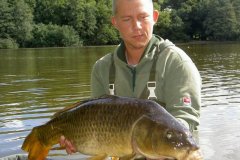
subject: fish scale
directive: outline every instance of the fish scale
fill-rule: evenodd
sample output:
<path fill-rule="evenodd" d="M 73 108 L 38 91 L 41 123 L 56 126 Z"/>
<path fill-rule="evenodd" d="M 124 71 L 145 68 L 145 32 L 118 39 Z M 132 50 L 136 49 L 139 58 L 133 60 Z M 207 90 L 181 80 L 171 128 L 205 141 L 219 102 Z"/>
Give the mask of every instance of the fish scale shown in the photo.
<path fill-rule="evenodd" d="M 78 114 L 82 115 L 80 120 L 79 118 L 77 122 L 79 126 L 85 126 L 74 133 L 77 135 L 81 134 L 77 141 L 74 141 L 80 152 L 85 153 L 92 154 L 97 152 L 101 152 L 99 148 L 100 146 L 102 150 L 108 150 L 108 152 L 115 148 L 119 148 L 118 146 L 125 143 L 125 148 L 129 150 L 128 152 L 131 153 L 131 143 L 130 145 L 131 139 L 130 130 L 133 124 L 137 117 L 130 115 L 132 108 L 130 107 L 125 107 L 124 103 L 122 106 L 116 105 L 103 105 L 99 106 L 98 102 L 96 105 L 92 105 L 91 108 L 96 108 L 91 110 L 93 112 L 88 112 L 89 110 L 83 113 Z M 111 146 L 108 145 L 112 142 L 115 142 L 115 146 L 111 145 Z M 122 110 L 122 112 L 114 112 L 114 108 L 117 111 Z M 71 137 L 71 135 L 66 134 L 67 137 Z M 139 117 L 141 115 L 139 111 Z M 102 116 L 104 115 L 110 115 L 108 116 Z M 89 123 L 90 121 L 90 125 L 86 125 Z M 127 136 L 122 136 L 124 134 Z M 68 132 L 71 133 L 72 131 Z"/>

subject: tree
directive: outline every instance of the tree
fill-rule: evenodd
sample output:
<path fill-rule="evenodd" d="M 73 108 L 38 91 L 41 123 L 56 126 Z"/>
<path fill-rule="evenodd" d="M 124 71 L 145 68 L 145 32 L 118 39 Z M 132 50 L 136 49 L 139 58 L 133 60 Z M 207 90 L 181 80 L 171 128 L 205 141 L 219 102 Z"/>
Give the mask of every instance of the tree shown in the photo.
<path fill-rule="evenodd" d="M 6 38 L 10 37 L 11 32 L 13 32 L 10 30 L 14 30 L 15 26 L 14 21 L 14 19 L 11 12 L 12 12 L 12 8 L 9 4 L 7 0 L 0 0 L 0 38 Z"/>
<path fill-rule="evenodd" d="M 190 17 L 189 23 L 190 22 L 189 26 L 190 26 L 189 30 L 187 32 L 188 35 L 190 35 L 191 39 L 200 40 L 206 40 L 205 27 L 203 23 L 207 17 L 208 16 L 207 13 L 208 0 L 201 0 L 193 7 L 191 13 L 189 13 Z"/>
<path fill-rule="evenodd" d="M 155 24 L 154 33 L 160 35 L 164 38 L 167 38 L 171 40 L 182 41 L 180 40 L 185 41 L 189 40 L 188 34 L 187 36 L 184 31 L 185 28 L 183 20 L 178 15 L 176 10 L 168 8 L 167 8 L 160 12 L 160 16 L 156 25 Z"/>
<path fill-rule="evenodd" d="M 208 38 L 212 40 L 233 40 L 236 36 L 238 30 L 237 27 L 237 19 L 233 5 L 230 0 L 210 0 L 210 2 L 207 11 L 208 9 L 208 14 L 206 20 L 204 21 L 204 25 L 206 29 L 205 32 Z"/>
<path fill-rule="evenodd" d="M 83 24 L 81 28 L 78 28 L 78 31 L 81 38 L 84 39 L 84 43 L 87 44 L 91 44 L 92 37 L 95 35 L 95 32 L 94 32 L 97 28 L 97 7 L 95 1 L 91 1 L 91 0 L 89 1 L 84 6 L 83 17 L 82 24 Z"/>
<path fill-rule="evenodd" d="M 234 9 L 236 17 L 237 24 L 236 31 L 236 39 L 239 40 L 240 40 L 240 1 L 238 0 L 232 0 L 232 5 Z"/>
<path fill-rule="evenodd" d="M 96 19 L 97 7 L 95 1 L 96 0 L 87 0 L 89 1 L 83 0 L 51 0 L 53 1 L 45 0 L 36 0 L 36 5 L 34 13 L 35 17 L 34 19 L 36 23 L 53 24 L 62 26 L 63 25 L 69 25 L 73 27 L 78 33 L 80 37 L 83 41 L 87 43 L 89 38 L 93 36 L 95 31 L 96 27 L 97 20 Z"/>
<path fill-rule="evenodd" d="M 11 38 L 17 42 L 20 46 L 24 46 L 24 43 L 31 38 L 31 33 L 33 21 L 33 16 L 31 10 L 28 5 L 23 1 L 25 0 L 0 0 L 0 17 L 1 15 L 0 22 L 0 38 Z"/>
<path fill-rule="evenodd" d="M 62 47 L 73 46 L 77 46 L 81 45 L 81 42 L 79 41 L 79 37 L 77 32 L 72 28 L 74 27 L 63 25 L 64 26 L 60 26 L 52 24 L 45 24 L 39 23 L 41 24 L 34 25 L 33 34 L 33 38 L 28 42 L 28 46 L 31 47 Z"/>
<path fill-rule="evenodd" d="M 89 41 L 92 41 L 88 44 L 97 45 L 115 44 L 119 43 L 119 35 L 117 31 L 112 25 L 110 21 L 110 18 L 112 14 L 111 4 L 111 0 L 97 0 L 96 3 L 97 12 L 96 13 L 96 28 L 94 32 L 94 38 L 89 37 Z"/>
<path fill-rule="evenodd" d="M 36 8 L 36 0 L 24 0 L 27 5 L 28 3 L 28 5 L 32 11 L 33 13 L 35 6 Z"/>
<path fill-rule="evenodd" d="M 16 41 L 11 38 L 0 38 L 0 49 L 11 49 L 15 48 L 13 49 L 18 48 L 18 43 L 17 45 Z"/>
<path fill-rule="evenodd" d="M 163 35 L 167 35 L 173 40 L 189 40 L 192 36 L 192 23 L 191 23 L 193 8 L 197 5 L 198 1 L 196 0 L 163 0 L 165 1 L 160 1 L 161 8 L 160 19 L 158 24 L 157 27 L 158 29 L 163 31 L 164 30 L 165 31 L 160 34 Z M 165 25 L 164 22 L 168 22 Z"/>

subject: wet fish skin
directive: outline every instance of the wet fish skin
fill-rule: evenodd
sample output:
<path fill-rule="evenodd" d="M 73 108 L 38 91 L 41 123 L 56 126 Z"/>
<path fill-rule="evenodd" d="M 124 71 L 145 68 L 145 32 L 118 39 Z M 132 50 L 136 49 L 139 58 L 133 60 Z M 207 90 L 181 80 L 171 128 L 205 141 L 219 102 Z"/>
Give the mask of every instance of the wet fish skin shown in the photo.
<path fill-rule="evenodd" d="M 103 159 L 108 156 L 117 157 L 133 157 L 139 154 L 146 157 L 155 159 L 158 158 L 173 158 L 183 160 L 189 153 L 198 149 L 198 147 L 194 141 L 191 134 L 188 129 L 179 122 L 162 107 L 153 101 L 132 98 L 113 96 L 107 96 L 90 100 L 82 103 L 78 103 L 69 108 L 63 110 L 58 113 L 49 121 L 45 125 L 34 127 L 31 133 L 26 138 L 21 148 L 29 153 L 28 158 L 30 160 L 44 160 L 52 146 L 58 143 L 60 136 L 63 135 L 68 139 L 72 141 L 80 153 L 88 155 L 92 155 Z"/>

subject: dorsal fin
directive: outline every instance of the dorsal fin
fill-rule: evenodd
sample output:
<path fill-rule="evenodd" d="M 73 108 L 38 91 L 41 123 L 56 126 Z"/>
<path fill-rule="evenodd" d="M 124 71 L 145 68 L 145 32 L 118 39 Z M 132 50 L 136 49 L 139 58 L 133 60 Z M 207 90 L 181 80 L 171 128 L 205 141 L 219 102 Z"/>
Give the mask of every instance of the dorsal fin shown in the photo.
<path fill-rule="evenodd" d="M 84 102 L 80 101 L 78 102 L 77 102 L 62 109 L 56 112 L 56 113 L 51 117 L 54 118 L 69 110 L 78 106 Z"/>
<path fill-rule="evenodd" d="M 81 101 L 77 102 L 62 109 L 55 113 L 52 117 L 53 118 L 57 117 L 58 116 L 67 111 L 77 107 L 80 105 L 94 100 L 108 98 L 116 98 L 116 96 L 110 95 L 105 95 L 101 96 L 97 98 L 88 99 Z"/>

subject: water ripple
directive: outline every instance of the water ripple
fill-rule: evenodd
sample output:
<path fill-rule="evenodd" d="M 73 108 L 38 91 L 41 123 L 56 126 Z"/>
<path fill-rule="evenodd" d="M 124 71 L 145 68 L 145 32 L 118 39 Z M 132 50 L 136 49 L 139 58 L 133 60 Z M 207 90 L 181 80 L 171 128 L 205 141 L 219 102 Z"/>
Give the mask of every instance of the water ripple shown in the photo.
<path fill-rule="evenodd" d="M 20 148 L 24 139 L 33 127 L 43 124 L 48 121 L 53 114 L 59 110 L 80 100 L 88 98 L 90 94 L 90 75 L 92 66 L 96 60 L 113 49 L 109 47 L 109 51 L 98 49 L 91 48 L 71 49 L 49 49 L 9 50 L 9 53 L 1 55 L 0 65 L 5 67 L 0 68 L 0 157 L 13 154 L 24 153 Z M 229 44 L 223 45 L 198 45 L 185 48 L 199 69 L 202 79 L 202 98 L 201 123 L 199 132 L 200 136 L 199 138 L 200 144 L 205 156 L 205 160 L 235 160 L 240 159 L 238 151 L 240 150 L 240 70 L 240 63 L 239 59 L 240 51 L 240 44 L 234 45 Z M 55 154 L 62 155 L 62 153 L 52 153 Z"/>

